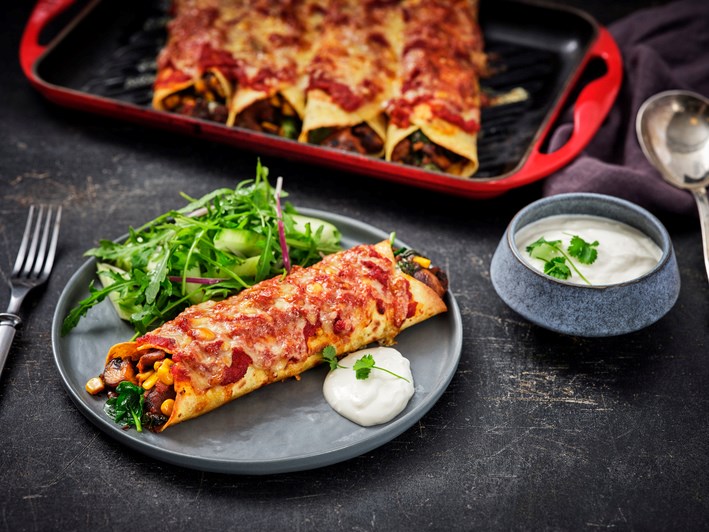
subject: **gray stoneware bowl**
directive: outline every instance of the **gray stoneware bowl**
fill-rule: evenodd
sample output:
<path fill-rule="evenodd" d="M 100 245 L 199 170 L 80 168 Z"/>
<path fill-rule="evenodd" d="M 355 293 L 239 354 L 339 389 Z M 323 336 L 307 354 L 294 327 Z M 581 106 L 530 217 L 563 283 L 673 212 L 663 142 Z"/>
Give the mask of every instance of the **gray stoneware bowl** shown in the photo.
<path fill-rule="evenodd" d="M 675 254 L 668 232 L 658 219 L 644 209 L 630 202 L 606 195 L 586 193 L 570 193 L 544 198 L 529 205 L 515 215 L 502 238 L 492 259 L 490 272 L 493 286 L 503 301 L 519 314 L 535 324 L 554 331 L 575 336 L 596 337 L 614 336 L 639 330 L 657 321 L 671 309 L 679 296 L 680 280 Z M 515 244 L 514 237 L 521 228 L 537 220 L 550 216 L 567 214 L 596 215 L 620 221 L 638 229 L 650 237 L 662 249 L 662 255 L 657 265 L 648 273 L 631 281 L 615 284 L 590 286 L 574 284 L 547 276 L 526 264 Z"/>

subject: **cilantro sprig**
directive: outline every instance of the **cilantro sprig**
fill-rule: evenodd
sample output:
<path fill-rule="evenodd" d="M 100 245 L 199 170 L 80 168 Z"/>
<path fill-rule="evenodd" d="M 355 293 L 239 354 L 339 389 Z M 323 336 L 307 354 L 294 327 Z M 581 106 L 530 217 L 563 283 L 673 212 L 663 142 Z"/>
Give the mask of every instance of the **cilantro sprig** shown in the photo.
<path fill-rule="evenodd" d="M 590 281 L 580 272 L 572 257 L 576 259 L 579 263 L 589 265 L 594 263 L 598 256 L 598 240 L 590 243 L 577 235 L 568 235 L 572 237 L 565 251 L 561 240 L 546 240 L 544 236 L 527 246 L 526 250 L 530 256 L 544 262 L 543 270 L 545 274 L 563 280 L 569 279 L 572 275 L 572 269 L 586 284 L 591 285 Z"/>
<path fill-rule="evenodd" d="M 268 169 L 258 162 L 255 179 L 242 181 L 233 189 L 223 187 L 197 199 L 182 194 L 189 204 L 180 209 L 169 211 L 136 229 L 130 228 L 127 238 L 121 242 L 102 240 L 98 246 L 85 253 L 97 259 L 102 288 L 89 286 L 89 295 L 70 311 L 63 322 L 62 334 L 68 333 L 90 309 L 109 297 L 120 316 L 134 327 L 137 336 L 174 317 L 187 306 L 204 301 L 223 299 L 263 280 L 284 273 L 290 264 L 309 266 L 320 260 L 322 256 L 340 250 L 340 234 L 336 227 L 324 221 L 300 215 L 290 203 L 278 204 L 286 192 L 276 195 L 268 180 Z"/>
<path fill-rule="evenodd" d="M 332 371 L 338 368 L 345 368 L 344 366 L 340 365 L 337 356 L 336 350 L 333 345 L 329 345 L 324 348 L 322 353 L 323 359 L 329 364 L 331 372 Z"/>
<path fill-rule="evenodd" d="M 397 378 L 410 382 L 408 379 L 396 373 L 377 365 L 372 354 L 365 354 L 355 362 L 351 369 L 355 371 L 356 380 L 365 380 L 369 377 L 372 370 L 375 369 L 388 373 Z M 322 353 L 323 359 L 329 364 L 331 372 L 337 368 L 344 369 L 350 369 L 340 364 L 336 354 L 336 350 L 331 344 L 325 347 Z"/>
<path fill-rule="evenodd" d="M 372 369 L 376 369 L 387 373 L 395 377 L 403 380 L 407 382 L 411 382 L 408 379 L 398 374 L 380 366 L 377 366 L 372 354 L 367 354 L 356 361 L 353 367 L 356 373 L 356 378 L 360 380 L 364 380 L 368 378 Z"/>
<path fill-rule="evenodd" d="M 598 254 L 597 248 L 599 245 L 599 241 L 594 241 L 593 243 L 589 243 L 577 235 L 569 235 L 572 237 L 568 248 L 569 255 L 577 258 L 582 264 L 592 264 L 596 261 Z"/>

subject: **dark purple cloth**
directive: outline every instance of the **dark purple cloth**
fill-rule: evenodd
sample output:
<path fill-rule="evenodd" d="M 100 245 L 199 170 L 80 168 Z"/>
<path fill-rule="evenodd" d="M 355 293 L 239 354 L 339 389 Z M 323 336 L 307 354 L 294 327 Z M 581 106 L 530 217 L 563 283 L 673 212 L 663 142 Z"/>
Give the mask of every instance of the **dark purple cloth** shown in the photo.
<path fill-rule="evenodd" d="M 656 213 L 696 215 L 696 208 L 691 194 L 667 184 L 646 159 L 636 138 L 635 121 L 638 109 L 647 98 L 659 92 L 672 89 L 686 89 L 709 96 L 709 0 L 682 0 L 637 12 L 613 24 L 609 28 L 621 51 L 624 63 L 624 79 L 618 98 L 601 128 L 581 155 L 566 167 L 548 178 L 544 183 L 543 192 L 545 196 L 569 192 L 594 192 L 612 195 L 632 201 Z M 554 133 L 549 146 L 553 150 L 564 144 L 572 131 L 571 118 L 568 123 L 563 123 Z"/>

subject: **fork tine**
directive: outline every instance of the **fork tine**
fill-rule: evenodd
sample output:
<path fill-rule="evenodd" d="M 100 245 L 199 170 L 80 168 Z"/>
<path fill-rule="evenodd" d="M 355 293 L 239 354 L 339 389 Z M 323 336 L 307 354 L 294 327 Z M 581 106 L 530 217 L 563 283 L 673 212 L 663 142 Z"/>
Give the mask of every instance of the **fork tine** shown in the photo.
<path fill-rule="evenodd" d="M 31 272 L 37 256 L 38 247 L 40 240 L 40 233 L 45 211 L 44 205 L 40 205 L 33 233 L 32 238 L 27 256 L 22 273 L 25 276 L 29 276 Z"/>
<path fill-rule="evenodd" d="M 35 206 L 31 204 L 29 211 L 21 243 L 13 269 L 12 276 L 19 275 L 26 258 L 26 253 L 31 231 Z"/>
<path fill-rule="evenodd" d="M 43 268 L 45 260 L 48 242 L 49 242 L 49 234 L 51 226 L 53 211 L 52 207 L 48 205 L 43 227 L 41 240 L 39 244 L 39 248 L 37 250 L 36 259 L 34 262 L 34 267 L 32 271 L 32 277 L 38 277 Z M 38 223 L 38 228 L 35 230 L 37 235 L 39 232 L 40 223 Z"/>
<path fill-rule="evenodd" d="M 62 212 L 62 208 L 60 205 L 57 210 L 54 222 L 52 236 L 45 262 L 44 269 L 42 270 L 40 278 L 44 280 L 48 277 L 52 269 L 57 247 Z M 46 229 L 48 233 L 49 223 L 47 223 Z"/>

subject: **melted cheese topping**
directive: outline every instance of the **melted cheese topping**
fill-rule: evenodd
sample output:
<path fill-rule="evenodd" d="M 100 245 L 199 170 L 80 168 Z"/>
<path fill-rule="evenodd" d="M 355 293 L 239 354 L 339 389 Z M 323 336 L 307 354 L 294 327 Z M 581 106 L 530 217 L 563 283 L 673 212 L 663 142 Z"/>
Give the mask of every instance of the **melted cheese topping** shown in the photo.
<path fill-rule="evenodd" d="M 400 70 L 401 87 L 399 92 L 386 108 L 396 127 L 407 128 L 415 115 L 430 121 L 435 117 L 454 124 L 466 132 L 476 132 L 479 128 L 479 70 L 484 62 L 482 34 L 477 21 L 477 0 L 404 0 L 405 25 Z"/>
<path fill-rule="evenodd" d="M 195 390 L 203 390 L 216 385 L 226 385 L 241 379 L 250 365 L 275 376 L 288 364 L 298 364 L 332 344 L 339 353 L 355 350 L 373 341 L 390 344 L 406 320 L 417 313 L 408 278 L 396 271 L 393 255 L 382 254 L 377 246 L 363 245 L 326 257 L 319 263 L 308 268 L 294 267 L 289 276 L 267 280 L 222 302 L 209 301 L 189 308 L 172 321 L 139 339 L 137 344 L 161 347 L 173 355 L 176 390 L 180 381 L 189 381 Z"/>
<path fill-rule="evenodd" d="M 401 2 L 372 0 L 177 0 L 174 5 L 174 17 L 169 24 L 169 40 L 158 59 L 159 70 L 175 69 L 185 76 L 196 78 L 210 68 L 216 68 L 230 81 L 255 90 L 270 92 L 286 85 L 300 84 L 303 90 L 323 90 L 343 109 L 350 112 L 368 104 L 386 105 L 396 124 L 405 128 L 417 106 L 426 105 L 427 111 L 468 131 L 475 129 L 479 120 L 479 101 L 477 75 L 482 60 L 482 38 L 477 19 L 477 0 L 405 0 Z M 174 77 L 159 74 L 159 83 L 168 85 Z"/>
<path fill-rule="evenodd" d="M 225 41 L 225 35 L 223 26 L 220 22 L 219 0 L 180 0 L 175 2 L 174 8 L 176 15 L 168 24 L 169 37 L 165 47 L 161 51 L 158 57 L 158 81 L 168 85 L 169 81 L 160 76 L 162 70 L 174 69 L 186 76 L 196 79 L 211 65 L 205 63 L 219 63 L 214 57 L 216 52 L 223 49 Z"/>
<path fill-rule="evenodd" d="M 195 78 L 210 68 L 217 68 L 229 80 L 243 87 L 266 91 L 280 85 L 294 82 L 302 69 L 300 65 L 304 62 L 299 55 L 306 46 L 308 19 L 315 16 L 311 7 L 312 1 L 228 0 L 178 0 L 173 5 L 174 16 L 168 24 L 169 38 L 158 59 L 159 70 L 172 68 Z"/>
<path fill-rule="evenodd" d="M 323 91 L 344 110 L 351 112 L 369 103 L 383 101 L 389 97 L 393 82 L 397 74 L 398 54 L 395 40 L 401 31 L 403 13 L 395 2 L 389 3 L 372 1 L 349 0 L 330 2 L 323 21 L 323 32 L 318 38 L 313 58 L 308 67 L 308 90 L 318 89 Z"/>

